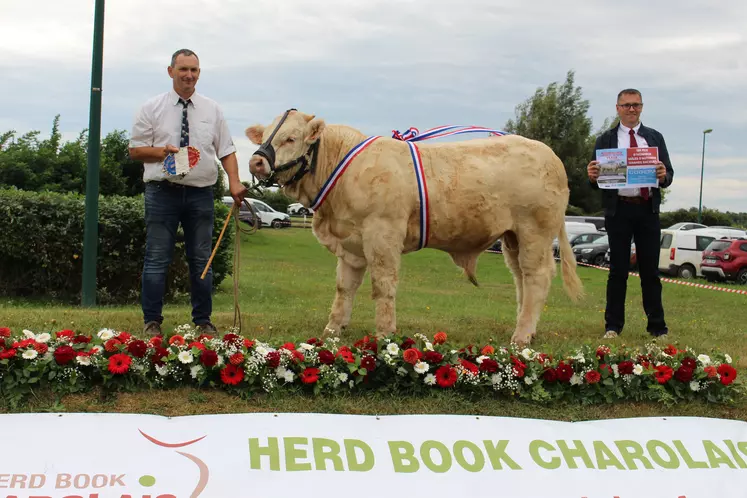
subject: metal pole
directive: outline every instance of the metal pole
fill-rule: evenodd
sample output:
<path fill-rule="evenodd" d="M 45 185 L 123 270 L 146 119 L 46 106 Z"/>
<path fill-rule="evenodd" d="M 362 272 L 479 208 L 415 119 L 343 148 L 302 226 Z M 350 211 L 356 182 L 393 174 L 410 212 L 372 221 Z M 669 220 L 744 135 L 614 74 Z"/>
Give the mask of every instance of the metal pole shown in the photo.
<path fill-rule="evenodd" d="M 87 167 L 85 209 L 85 222 L 83 255 L 82 306 L 94 306 L 96 302 L 96 268 L 98 237 L 98 207 L 99 185 L 102 81 L 104 21 L 105 0 L 95 0 L 92 61 L 91 88 L 89 114 L 89 130 L 87 156 Z"/>
<path fill-rule="evenodd" d="M 701 167 L 700 191 L 698 211 L 698 223 L 701 224 L 702 214 L 702 191 L 703 185 L 704 163 L 704 156 L 705 146 L 706 134 L 712 132 L 712 129 L 703 130 L 702 160 Z"/>

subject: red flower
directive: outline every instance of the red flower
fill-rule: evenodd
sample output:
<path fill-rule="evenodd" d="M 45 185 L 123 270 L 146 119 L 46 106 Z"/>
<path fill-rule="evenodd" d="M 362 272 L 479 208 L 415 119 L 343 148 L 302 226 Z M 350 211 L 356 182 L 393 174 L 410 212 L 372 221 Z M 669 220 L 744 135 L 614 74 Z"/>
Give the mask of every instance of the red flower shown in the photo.
<path fill-rule="evenodd" d="M 303 362 L 305 359 L 304 354 L 297 350 L 293 350 L 292 352 L 293 360 L 294 362 L 299 363 Z"/>
<path fill-rule="evenodd" d="M 24 348 L 30 346 L 32 346 L 37 342 L 33 339 L 28 338 L 30 339 L 24 339 L 24 340 L 20 342 L 16 342 L 13 344 L 13 348 Z"/>
<path fill-rule="evenodd" d="M 72 330 L 66 329 L 65 330 L 59 331 L 56 334 L 57 339 L 64 338 L 68 338 L 68 339 L 72 338 L 75 334 Z"/>
<path fill-rule="evenodd" d="M 678 351 L 677 348 L 670 344 L 663 350 L 665 354 L 672 356 L 676 355 Z"/>
<path fill-rule="evenodd" d="M 409 338 L 405 338 L 405 339 L 400 346 L 400 349 L 405 350 L 409 349 L 411 347 L 415 344 L 414 340 L 408 337 Z"/>
<path fill-rule="evenodd" d="M 596 351 L 596 355 L 599 360 L 599 361 L 603 361 L 606 355 L 610 353 L 611 349 L 607 346 L 602 345 L 598 347 Z"/>
<path fill-rule="evenodd" d="M 469 361 L 463 359 L 459 359 L 460 364 L 467 370 L 473 374 L 473 375 L 477 375 L 478 373 L 478 367 L 473 363 Z"/>
<path fill-rule="evenodd" d="M 247 339 L 244 339 L 243 342 L 244 347 L 247 349 L 249 349 L 254 346 L 255 342 L 251 340 Z"/>
<path fill-rule="evenodd" d="M 44 343 L 35 343 L 34 345 L 34 349 L 36 350 L 39 355 L 44 355 L 48 350 L 48 346 Z"/>
<path fill-rule="evenodd" d="M 441 353 L 434 351 L 427 351 L 424 355 L 425 360 L 428 362 L 436 364 L 440 363 L 443 359 L 443 355 Z"/>
<path fill-rule="evenodd" d="M 498 368 L 498 363 L 494 360 L 489 358 L 485 358 L 481 363 L 479 369 L 484 372 L 493 373 L 497 372 Z"/>
<path fill-rule="evenodd" d="M 672 368 L 666 365 L 660 365 L 654 368 L 654 375 L 657 380 L 659 384 L 664 384 L 672 378 L 673 372 Z"/>
<path fill-rule="evenodd" d="M 553 383 L 557 380 L 558 376 L 556 370 L 552 368 L 548 368 L 544 370 L 543 375 L 543 379 L 549 383 Z"/>
<path fill-rule="evenodd" d="M 154 336 L 149 340 L 149 344 L 155 347 L 161 347 L 163 342 L 163 338 L 160 336 Z"/>
<path fill-rule="evenodd" d="M 634 369 L 634 365 L 632 361 L 625 360 L 627 361 L 621 361 L 618 365 L 618 372 L 622 375 L 628 375 L 632 374 Z"/>
<path fill-rule="evenodd" d="M 232 344 L 236 346 L 237 347 L 241 347 L 243 343 L 243 342 L 242 338 L 235 334 L 232 334 L 228 333 L 230 334 L 225 334 L 222 340 L 225 344 Z"/>
<path fill-rule="evenodd" d="M 489 355 L 494 353 L 495 351 L 494 347 L 491 345 L 487 345 L 482 348 L 481 353 L 483 355 Z"/>
<path fill-rule="evenodd" d="M 606 370 L 609 374 L 613 374 L 613 370 L 612 369 L 609 365 L 605 364 L 600 364 L 599 367 L 599 371 L 603 371 Z"/>
<path fill-rule="evenodd" d="M 126 373 L 129 370 L 132 359 L 129 355 L 123 353 L 119 353 L 113 355 L 109 358 L 108 369 L 112 374 L 118 375 Z"/>
<path fill-rule="evenodd" d="M 586 381 L 590 384 L 594 384 L 599 382 L 601 378 L 601 374 L 596 371 L 592 370 L 588 372 L 587 372 L 585 376 Z"/>
<path fill-rule="evenodd" d="M 0 338 L 9 338 L 11 334 L 11 329 L 7 327 L 0 327 Z"/>
<path fill-rule="evenodd" d="M 416 348 L 411 348 L 404 351 L 403 356 L 404 361 L 413 365 L 419 361 L 423 354 Z"/>
<path fill-rule="evenodd" d="M 59 347 L 55 350 L 54 355 L 56 362 L 61 365 L 65 365 L 71 361 L 76 357 L 75 352 L 71 346 L 64 345 Z"/>
<path fill-rule="evenodd" d="M 214 351 L 210 350 L 206 350 L 201 352 L 200 357 L 200 362 L 205 366 L 209 368 L 215 366 L 218 361 L 218 354 Z"/>
<path fill-rule="evenodd" d="M 335 361 L 335 355 L 330 351 L 325 349 L 319 351 L 318 356 L 320 363 L 327 365 L 332 365 Z"/>
<path fill-rule="evenodd" d="M 347 346 L 341 346 L 338 351 L 337 356 L 341 357 L 348 363 L 354 363 L 355 361 L 354 355 L 352 353 Z"/>
<path fill-rule="evenodd" d="M 240 383 L 243 379 L 244 373 L 243 369 L 231 364 L 229 364 L 222 369 L 220 373 L 221 379 L 224 384 L 232 385 L 236 385 Z"/>
<path fill-rule="evenodd" d="M 207 349 L 205 345 L 200 342 L 192 342 L 188 344 L 188 348 L 190 349 L 194 347 L 201 351 L 205 351 Z"/>
<path fill-rule="evenodd" d="M 693 369 L 686 367 L 683 362 L 683 365 L 681 366 L 675 371 L 674 376 L 679 382 L 687 383 L 691 381 L 693 377 Z"/>
<path fill-rule="evenodd" d="M 307 344 L 314 345 L 320 344 L 321 346 L 321 343 L 318 338 L 314 337 L 312 337 L 306 341 Z"/>
<path fill-rule="evenodd" d="M 118 347 L 122 344 L 121 343 L 118 338 L 113 338 L 111 339 L 110 339 L 105 342 L 104 349 L 108 352 L 114 352 L 118 351 Z"/>
<path fill-rule="evenodd" d="M 735 379 L 737 375 L 737 371 L 731 365 L 723 363 L 719 366 L 717 372 L 720 376 L 720 380 L 723 385 L 730 385 Z"/>
<path fill-rule="evenodd" d="M 267 354 L 265 358 L 266 358 L 267 363 L 270 368 L 276 368 L 280 365 L 281 356 L 279 351 L 272 351 L 268 353 Z"/>
<path fill-rule="evenodd" d="M 561 361 L 556 368 L 556 372 L 558 381 L 566 383 L 570 381 L 570 380 L 573 375 L 573 370 L 571 366 Z"/>
<path fill-rule="evenodd" d="M 366 355 L 368 356 L 364 356 L 361 360 L 361 367 L 365 368 L 368 372 L 371 372 L 375 370 L 376 366 L 376 361 L 374 356 L 372 355 Z"/>
<path fill-rule="evenodd" d="M 434 339 L 433 341 L 435 345 L 444 344 L 447 340 L 447 334 L 443 332 L 439 331 L 434 335 Z"/>
<path fill-rule="evenodd" d="M 212 335 L 205 334 L 201 334 L 197 339 L 198 342 L 202 342 L 206 340 L 210 340 L 214 338 L 213 337 Z"/>
<path fill-rule="evenodd" d="M 92 337 L 80 334 L 75 336 L 72 340 L 73 344 L 91 343 L 90 342 Z"/>
<path fill-rule="evenodd" d="M 709 365 L 704 368 L 704 372 L 708 374 L 708 378 L 713 378 L 718 376 L 718 373 L 716 367 Z"/>
<path fill-rule="evenodd" d="M 127 351 L 135 357 L 138 358 L 143 358 L 147 351 L 147 346 L 145 342 L 141 340 L 137 339 L 130 342 L 127 346 Z"/>
<path fill-rule="evenodd" d="M 172 345 L 183 346 L 186 342 L 183 336 L 179 335 L 174 335 L 168 341 L 169 345 Z"/>
<path fill-rule="evenodd" d="M 697 368 L 697 363 L 695 359 L 691 357 L 687 357 L 682 360 L 681 365 L 689 369 L 694 370 Z"/>
<path fill-rule="evenodd" d="M 279 347 L 280 350 L 285 349 L 291 351 L 295 350 L 296 348 L 294 343 L 290 342 L 286 342 L 286 343 Z"/>
<path fill-rule="evenodd" d="M 245 358 L 243 354 L 239 352 L 237 352 L 230 356 L 229 360 L 230 364 L 238 366 L 242 364 L 244 362 Z"/>
<path fill-rule="evenodd" d="M 451 365 L 445 365 L 438 368 L 435 373 L 436 380 L 438 385 L 443 388 L 447 388 L 453 386 L 457 379 L 457 372 Z"/>
<path fill-rule="evenodd" d="M 168 356 L 168 350 L 160 346 L 156 346 L 153 355 L 151 356 L 151 360 L 155 365 L 162 366 L 164 363 L 163 358 Z"/>
<path fill-rule="evenodd" d="M 318 382 L 320 372 L 318 368 L 309 367 L 299 374 L 301 381 L 305 384 L 312 384 Z"/>
<path fill-rule="evenodd" d="M 514 366 L 514 372 L 517 378 L 521 378 L 524 377 L 526 365 L 522 362 L 513 356 L 511 356 L 511 361 L 513 362 Z"/>
<path fill-rule="evenodd" d="M 132 337 L 132 335 L 125 331 L 121 331 L 117 336 L 117 337 L 121 342 L 126 344 Z"/>
<path fill-rule="evenodd" d="M 0 360 L 5 359 L 10 359 L 15 357 L 17 353 L 16 349 L 9 348 L 11 349 L 6 349 L 0 348 Z"/>
<path fill-rule="evenodd" d="M 371 351 L 375 353 L 378 351 L 378 346 L 376 342 L 375 338 L 370 338 L 369 336 L 365 336 L 364 338 L 354 343 L 354 347 L 364 350 Z"/>

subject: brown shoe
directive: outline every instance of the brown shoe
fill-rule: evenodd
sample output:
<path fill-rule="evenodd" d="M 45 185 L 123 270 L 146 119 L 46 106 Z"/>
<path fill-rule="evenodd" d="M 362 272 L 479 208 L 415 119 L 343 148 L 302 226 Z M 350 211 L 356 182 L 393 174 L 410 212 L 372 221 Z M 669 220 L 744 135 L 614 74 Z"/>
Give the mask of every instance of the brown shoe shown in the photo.
<path fill-rule="evenodd" d="M 206 323 L 198 325 L 196 327 L 199 334 L 212 335 L 214 336 L 218 334 L 217 328 L 210 322 L 206 322 Z"/>
<path fill-rule="evenodd" d="M 146 336 L 154 337 L 162 334 L 161 330 L 161 326 L 159 322 L 155 321 L 151 321 L 146 323 L 144 327 L 143 332 Z"/>

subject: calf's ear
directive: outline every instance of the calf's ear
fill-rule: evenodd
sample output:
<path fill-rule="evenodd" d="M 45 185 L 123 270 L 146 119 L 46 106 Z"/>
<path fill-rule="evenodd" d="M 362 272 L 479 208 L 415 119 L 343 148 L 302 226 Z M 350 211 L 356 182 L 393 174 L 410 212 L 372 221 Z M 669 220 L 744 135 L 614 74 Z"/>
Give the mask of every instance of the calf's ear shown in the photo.
<path fill-rule="evenodd" d="M 307 144 L 311 144 L 315 142 L 319 139 L 322 132 L 325 127 L 325 123 L 323 119 L 313 119 L 307 124 L 306 134 L 306 138 L 305 140 Z"/>
<path fill-rule="evenodd" d="M 248 127 L 245 131 L 246 136 L 250 139 L 250 141 L 256 145 L 262 145 L 262 139 L 265 127 L 261 125 L 253 125 L 255 126 Z"/>

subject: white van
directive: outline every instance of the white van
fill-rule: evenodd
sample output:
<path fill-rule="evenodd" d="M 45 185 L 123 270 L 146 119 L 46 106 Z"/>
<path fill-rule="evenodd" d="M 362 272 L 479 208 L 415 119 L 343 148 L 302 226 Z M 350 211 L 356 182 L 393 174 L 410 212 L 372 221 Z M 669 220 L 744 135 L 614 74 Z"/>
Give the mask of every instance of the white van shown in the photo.
<path fill-rule="evenodd" d="M 261 200 L 245 197 L 245 200 L 251 203 L 254 209 L 259 215 L 262 226 L 270 226 L 274 228 L 279 228 L 291 225 L 290 216 L 287 214 L 277 211 Z M 229 196 L 223 196 L 223 202 L 229 205 L 233 205 L 233 198 Z"/>
<path fill-rule="evenodd" d="M 663 273 L 686 279 L 702 276 L 701 270 L 702 254 L 712 240 L 720 237 L 706 228 L 683 231 L 679 230 L 661 230 L 659 265 L 659 270 Z"/>

